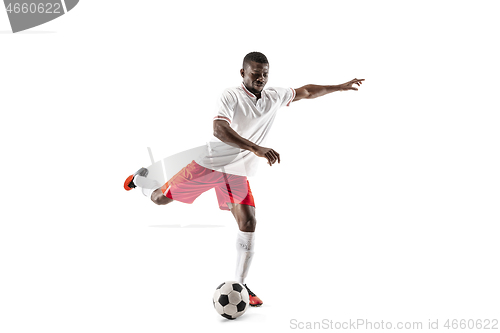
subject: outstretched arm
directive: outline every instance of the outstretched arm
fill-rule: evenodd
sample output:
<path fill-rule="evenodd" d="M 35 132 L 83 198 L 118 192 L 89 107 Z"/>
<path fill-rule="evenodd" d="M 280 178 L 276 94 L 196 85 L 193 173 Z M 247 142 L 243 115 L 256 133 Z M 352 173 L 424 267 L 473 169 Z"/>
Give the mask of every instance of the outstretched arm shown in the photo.
<path fill-rule="evenodd" d="M 280 164 L 280 156 L 276 151 L 272 149 L 259 146 L 246 139 L 242 137 L 235 131 L 230 127 L 229 123 L 223 120 L 214 120 L 213 124 L 214 136 L 223 142 L 227 144 L 241 149 L 248 150 L 255 154 L 259 157 L 263 157 L 267 159 L 269 165 L 272 166 L 277 160 Z"/>
<path fill-rule="evenodd" d="M 365 79 L 354 79 L 350 81 L 339 85 L 306 85 L 300 88 L 296 89 L 296 95 L 293 101 L 297 101 L 303 99 L 311 99 L 319 97 L 336 91 L 353 90 L 359 90 L 352 85 L 356 85 L 360 86 Z"/>

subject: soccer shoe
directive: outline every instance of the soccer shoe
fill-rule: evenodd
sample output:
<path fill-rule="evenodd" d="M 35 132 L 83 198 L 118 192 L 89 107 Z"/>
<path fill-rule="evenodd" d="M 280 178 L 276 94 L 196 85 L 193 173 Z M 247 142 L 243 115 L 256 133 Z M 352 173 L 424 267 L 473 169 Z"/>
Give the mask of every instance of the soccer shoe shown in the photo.
<path fill-rule="evenodd" d="M 258 297 L 248 288 L 246 284 L 244 284 L 244 285 L 247 290 L 249 294 L 249 302 L 250 306 L 254 307 L 258 307 L 262 305 L 263 304 L 262 300 Z"/>
<path fill-rule="evenodd" d="M 136 186 L 133 182 L 134 177 L 137 175 L 144 176 L 142 177 L 147 177 L 147 176 L 149 172 L 147 168 L 142 168 L 140 169 L 132 175 L 129 176 L 125 181 L 124 186 L 125 190 L 129 191 L 136 187 Z"/>

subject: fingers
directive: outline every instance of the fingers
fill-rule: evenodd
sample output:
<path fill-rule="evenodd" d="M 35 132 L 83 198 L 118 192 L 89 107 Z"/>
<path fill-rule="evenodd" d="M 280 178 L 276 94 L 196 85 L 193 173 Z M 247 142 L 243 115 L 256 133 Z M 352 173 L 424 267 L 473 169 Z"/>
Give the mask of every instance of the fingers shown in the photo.
<path fill-rule="evenodd" d="M 275 151 L 271 149 L 271 150 L 266 153 L 265 156 L 268 161 L 268 163 L 271 167 L 277 160 L 279 164 L 280 162 L 280 158 L 279 154 Z"/>
<path fill-rule="evenodd" d="M 350 89 L 353 90 L 357 90 L 355 91 L 359 90 L 357 88 L 352 86 L 352 85 L 357 84 L 355 85 L 360 86 L 365 79 L 355 79 L 357 78 L 354 79 L 350 81 L 351 85 Z"/>
<path fill-rule="evenodd" d="M 354 84 L 357 84 L 359 87 L 362 83 L 362 81 L 366 80 L 364 79 L 355 79 L 357 78 L 353 79 L 351 82 Z"/>

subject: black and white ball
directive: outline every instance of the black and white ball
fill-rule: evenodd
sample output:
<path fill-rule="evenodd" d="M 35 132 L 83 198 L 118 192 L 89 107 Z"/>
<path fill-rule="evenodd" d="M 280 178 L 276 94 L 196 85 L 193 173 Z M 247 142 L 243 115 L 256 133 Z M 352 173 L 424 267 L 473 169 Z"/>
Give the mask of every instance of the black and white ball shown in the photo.
<path fill-rule="evenodd" d="M 215 309 L 219 314 L 228 319 L 235 319 L 245 313 L 249 305 L 249 295 L 247 289 L 241 284 L 235 281 L 226 281 L 217 287 L 213 297 L 213 304 Z"/>

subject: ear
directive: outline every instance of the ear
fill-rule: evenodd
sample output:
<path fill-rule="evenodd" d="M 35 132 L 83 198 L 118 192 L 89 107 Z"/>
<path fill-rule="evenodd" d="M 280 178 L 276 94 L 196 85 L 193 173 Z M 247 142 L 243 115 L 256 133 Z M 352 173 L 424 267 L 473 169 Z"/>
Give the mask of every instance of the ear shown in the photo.
<path fill-rule="evenodd" d="M 244 77 L 244 69 L 243 68 L 241 69 L 240 70 L 241 77 L 245 78 Z"/>

